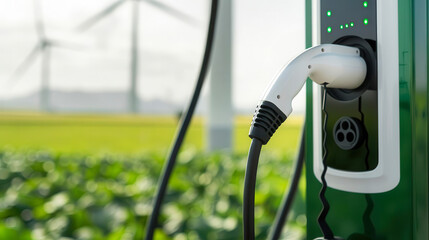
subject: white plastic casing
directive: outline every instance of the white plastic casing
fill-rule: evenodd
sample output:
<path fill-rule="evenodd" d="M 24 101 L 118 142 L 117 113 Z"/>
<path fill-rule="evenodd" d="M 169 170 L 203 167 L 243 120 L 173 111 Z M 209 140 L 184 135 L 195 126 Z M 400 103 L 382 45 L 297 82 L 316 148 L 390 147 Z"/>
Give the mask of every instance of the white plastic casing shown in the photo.
<path fill-rule="evenodd" d="M 309 63 L 309 77 L 316 83 L 321 85 L 326 84 L 327 87 L 331 88 L 354 89 L 360 86 L 364 82 L 367 71 L 367 67 L 364 59 L 360 57 L 360 51 L 356 48 L 349 48 L 345 49 L 340 45 L 321 45 L 322 47 L 328 53 L 319 55 L 312 58 Z M 347 52 L 347 55 L 338 53 L 330 53 L 330 48 L 335 48 L 339 51 Z"/>
<path fill-rule="evenodd" d="M 358 48 L 332 44 L 323 44 L 306 50 L 287 64 L 273 80 L 270 84 L 262 97 L 262 101 L 268 101 L 273 103 L 288 117 L 292 111 L 291 103 L 293 99 L 302 88 L 308 76 L 315 82 L 319 84 L 325 84 L 329 87 L 338 88 L 353 89 L 361 85 L 365 78 L 367 70 L 365 61 L 360 56 L 360 52 Z"/>
<path fill-rule="evenodd" d="M 398 35 L 398 0 L 377 0 L 377 48 L 378 70 L 378 142 L 379 146 L 378 151 L 378 164 L 376 168 L 370 171 L 362 172 L 351 172 L 328 168 L 326 178 L 328 186 L 335 189 L 351 192 L 362 193 L 379 193 L 391 190 L 397 186 L 400 180 L 400 151 L 399 118 L 399 80 Z M 320 85 L 313 83 L 313 152 L 314 156 L 313 167 L 315 176 L 320 180 L 323 168 L 322 159 L 322 132 L 321 89 Z M 318 37 L 314 43 L 316 45 L 320 43 L 320 18 L 319 14 L 320 0 L 314 0 L 313 3 L 313 31 Z"/>

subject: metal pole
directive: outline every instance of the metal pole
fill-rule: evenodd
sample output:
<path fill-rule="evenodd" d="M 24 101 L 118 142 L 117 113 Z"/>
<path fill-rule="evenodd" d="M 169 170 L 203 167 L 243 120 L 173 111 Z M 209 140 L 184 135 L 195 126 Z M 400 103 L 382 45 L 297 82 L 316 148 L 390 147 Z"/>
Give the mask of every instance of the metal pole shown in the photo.
<path fill-rule="evenodd" d="M 216 28 L 214 44 L 214 51 L 212 57 L 212 61 L 210 81 L 208 119 L 208 147 L 209 151 L 218 150 L 231 150 L 232 148 L 233 115 L 232 94 L 232 10 L 233 0 L 219 0 L 218 21 Z"/>
<path fill-rule="evenodd" d="M 46 111 L 50 111 L 50 91 L 49 87 L 50 81 L 50 54 L 51 54 L 50 50 L 51 50 L 49 46 L 46 46 L 42 48 L 42 57 L 41 62 L 42 66 L 41 73 L 41 80 L 40 101 L 40 106 L 42 110 Z"/>
<path fill-rule="evenodd" d="M 139 105 L 138 102 L 139 100 L 137 92 L 138 81 L 138 77 L 139 71 L 138 73 L 139 63 L 139 47 L 138 43 L 139 37 L 139 10 L 140 0 L 134 0 L 131 5 L 132 9 L 132 21 L 131 44 L 131 52 L 130 73 L 130 77 L 129 100 L 129 108 L 130 112 L 134 113 L 138 113 L 139 109 Z"/>

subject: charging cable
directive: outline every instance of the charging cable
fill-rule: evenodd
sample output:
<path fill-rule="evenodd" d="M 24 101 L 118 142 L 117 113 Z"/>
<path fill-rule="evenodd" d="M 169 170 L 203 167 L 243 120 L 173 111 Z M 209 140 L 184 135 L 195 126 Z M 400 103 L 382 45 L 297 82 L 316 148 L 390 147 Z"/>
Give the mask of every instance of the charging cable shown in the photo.
<path fill-rule="evenodd" d="M 176 135 L 174 143 L 170 151 L 168 159 L 163 169 L 158 185 L 156 196 L 154 200 L 152 213 L 149 219 L 146 230 L 145 240 L 152 240 L 158 224 L 158 219 L 162 203 L 167 189 L 168 183 L 176 162 L 177 156 L 182 144 L 190 123 L 198 101 L 208 70 L 215 32 L 215 27 L 217 16 L 218 0 L 212 0 L 210 18 L 207 37 L 205 50 L 202 64 L 198 78 L 191 101 L 185 113 L 180 120 L 180 127 Z"/>
<path fill-rule="evenodd" d="M 332 88 L 353 89 L 359 87 L 365 79 L 367 67 L 365 62 L 360 56 L 360 52 L 358 48 L 332 44 L 324 44 L 308 49 L 302 53 L 285 66 L 271 83 L 267 89 L 255 111 L 250 129 L 249 136 L 252 140 L 249 151 L 245 176 L 243 200 L 243 232 L 245 240 L 254 240 L 255 236 L 254 230 L 254 203 L 256 179 L 260 152 L 263 145 L 267 144 L 271 137 L 292 112 L 292 100 L 303 86 L 308 76 L 318 84 Z"/>

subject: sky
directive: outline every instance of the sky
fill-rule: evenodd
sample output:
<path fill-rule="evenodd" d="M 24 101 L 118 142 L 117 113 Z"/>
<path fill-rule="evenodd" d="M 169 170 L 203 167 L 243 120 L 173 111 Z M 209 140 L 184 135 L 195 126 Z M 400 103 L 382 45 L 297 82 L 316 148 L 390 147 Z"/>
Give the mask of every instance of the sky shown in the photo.
<path fill-rule="evenodd" d="M 87 31 L 81 32 L 77 30 L 77 26 L 113 2 L 109 0 L 90 1 L 86 0 L 38 0 L 42 6 L 43 17 L 48 38 L 62 42 L 72 48 L 52 48 L 51 87 L 58 90 L 89 91 L 126 91 L 129 83 L 131 12 L 132 4 L 129 0 L 109 16 L 99 22 Z M 304 49 L 304 1 L 280 0 L 234 0 L 233 19 L 233 103 L 235 108 L 246 109 L 253 109 L 266 87 L 282 66 Z M 199 71 L 205 42 L 210 6 L 210 0 L 158 0 L 187 14 L 196 20 L 196 25 L 191 25 L 181 21 L 144 1 L 140 2 L 140 64 L 140 79 L 138 90 L 141 99 L 167 99 L 172 102 L 183 103 L 188 101 Z M 25 95 L 40 89 L 40 57 L 18 78 L 10 77 L 37 42 L 34 19 L 34 0 L 0 0 L 0 98 L 9 98 Z M 305 96 L 301 92 L 294 103 L 294 109 L 302 112 L 305 105 Z M 203 90 L 203 99 L 207 94 L 207 89 Z"/>

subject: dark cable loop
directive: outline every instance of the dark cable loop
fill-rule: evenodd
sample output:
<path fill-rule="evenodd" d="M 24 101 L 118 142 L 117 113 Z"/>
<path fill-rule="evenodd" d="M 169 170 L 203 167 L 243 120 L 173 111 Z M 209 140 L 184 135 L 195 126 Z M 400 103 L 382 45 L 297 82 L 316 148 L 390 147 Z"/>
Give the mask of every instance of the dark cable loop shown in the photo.
<path fill-rule="evenodd" d="M 369 154 L 370 154 L 368 142 L 368 134 L 365 128 L 364 129 L 365 143 L 366 153 L 365 158 L 365 162 L 366 170 L 368 170 L 370 169 L 369 162 Z M 364 114 L 362 111 L 362 97 L 359 97 L 358 102 L 358 110 L 361 116 L 361 121 L 363 126 L 365 126 L 365 122 Z"/>
<path fill-rule="evenodd" d="M 177 156 L 185 136 L 194 112 L 208 71 L 210 58 L 214 39 L 218 5 L 218 0 L 212 0 L 210 18 L 205 50 L 202 64 L 192 98 L 186 112 L 181 118 L 179 131 L 177 132 L 173 146 L 169 154 L 169 158 L 164 166 L 158 186 L 157 193 L 153 205 L 153 210 L 148 222 L 146 231 L 145 240 L 152 240 L 158 224 L 158 219 L 161 207 L 167 188 L 170 177 L 176 162 Z"/>
<path fill-rule="evenodd" d="M 330 208 L 330 206 L 325 196 L 327 188 L 327 183 L 325 177 L 328 169 L 327 162 L 327 158 L 328 152 L 326 144 L 327 138 L 327 128 L 328 114 L 326 110 L 327 90 L 325 83 L 323 86 L 324 91 L 323 92 L 323 104 L 322 106 L 324 114 L 324 122 L 323 131 L 324 135 L 323 140 L 323 171 L 321 176 L 322 186 L 319 196 L 322 203 L 323 207 L 318 219 L 319 226 L 323 234 L 325 239 L 334 239 L 334 235 L 331 229 L 326 221 L 326 218 Z"/>
<path fill-rule="evenodd" d="M 286 191 L 282 201 L 281 207 L 277 213 L 274 225 L 269 234 L 268 239 L 271 240 L 278 240 L 281 236 L 282 231 L 285 224 L 294 201 L 295 196 L 297 192 L 302 171 L 305 160 L 305 130 L 306 124 L 304 120 L 303 130 L 302 131 L 299 149 L 292 178 L 292 181 L 287 192 Z"/>

